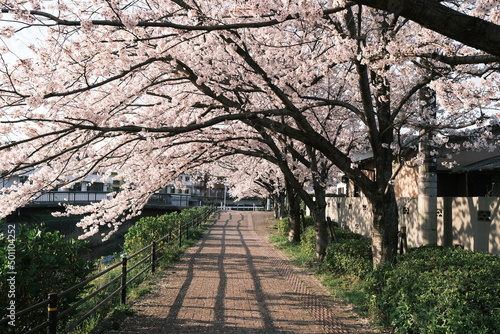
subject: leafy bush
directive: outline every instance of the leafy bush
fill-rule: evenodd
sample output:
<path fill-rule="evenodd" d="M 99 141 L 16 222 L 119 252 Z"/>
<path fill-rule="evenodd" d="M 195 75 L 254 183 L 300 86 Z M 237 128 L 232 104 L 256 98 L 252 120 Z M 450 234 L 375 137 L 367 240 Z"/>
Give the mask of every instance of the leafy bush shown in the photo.
<path fill-rule="evenodd" d="M 311 226 L 312 228 L 314 225 L 314 221 L 313 217 L 309 216 L 304 216 L 302 222 L 302 227 L 304 231 L 306 228 Z"/>
<path fill-rule="evenodd" d="M 178 235 L 179 226 L 188 222 L 192 222 L 200 219 L 209 212 L 210 208 L 208 207 L 204 207 L 198 208 L 185 209 L 179 213 L 175 212 L 169 214 L 156 217 L 146 217 L 142 218 L 130 228 L 126 234 L 123 249 L 129 255 L 149 245 L 154 241 L 159 239 L 171 232 L 174 237 Z"/>
<path fill-rule="evenodd" d="M 374 315 L 382 319 L 385 324 L 394 327 L 396 333 L 497 333 L 500 326 L 500 258 L 496 256 L 454 248 L 434 247 L 429 246 L 412 250 L 407 254 L 399 257 L 396 265 L 389 264 L 372 273 L 367 280 L 367 288 L 372 297 L 371 306 Z"/>
<path fill-rule="evenodd" d="M 129 229 L 124 238 L 124 244 L 123 249 L 126 254 L 130 255 L 140 249 L 141 249 L 171 232 L 178 230 L 180 223 L 179 214 L 175 212 L 170 214 L 157 217 L 143 217 Z"/>
<path fill-rule="evenodd" d="M 363 235 L 356 233 L 346 229 L 343 229 L 335 227 L 334 229 L 335 237 L 336 239 L 343 240 L 367 240 Z"/>
<path fill-rule="evenodd" d="M 278 230 L 278 234 L 282 236 L 288 236 L 288 234 L 290 230 L 290 223 L 288 217 L 286 217 L 279 220 L 278 221 L 276 225 Z M 310 216 L 306 216 L 302 218 L 301 219 L 301 229 L 303 233 L 307 228 L 308 227 L 313 227 L 314 225 L 314 221 L 312 217 Z"/>
<path fill-rule="evenodd" d="M 278 230 L 278 234 L 282 236 L 287 236 L 289 232 L 289 222 L 288 218 L 283 218 L 279 220 L 278 219 L 277 226 Z"/>
<path fill-rule="evenodd" d="M 301 239 L 301 246 L 302 252 L 306 254 L 307 255 L 314 255 L 316 251 L 316 234 L 315 229 L 313 226 L 309 226 L 307 227 L 306 227 L 302 234 Z"/>
<path fill-rule="evenodd" d="M 188 209 L 182 210 L 179 214 L 181 221 L 184 223 L 192 221 L 195 221 L 199 219 L 209 212 L 211 209 L 208 207 L 195 207 Z"/>
<path fill-rule="evenodd" d="M 371 271 L 373 266 L 372 261 L 371 241 L 361 235 L 345 230 L 334 228 L 336 239 L 331 242 L 327 248 L 325 258 L 323 262 L 323 268 L 337 275 L 341 275 L 352 276 L 358 278 L 362 278 Z"/>
<path fill-rule="evenodd" d="M 8 227 L 15 231 L 15 238 L 8 239 L 0 237 L 0 297 L 1 318 L 6 316 L 5 310 L 11 300 L 15 300 L 15 309 L 19 311 L 46 299 L 49 293 L 58 293 L 82 281 L 93 272 L 95 267 L 92 261 L 86 260 L 84 255 L 88 252 L 88 244 L 82 241 L 74 240 L 65 240 L 63 235 L 58 232 L 45 232 L 43 225 L 32 227 L 20 225 L 13 226 L 9 223 Z M 46 309 L 42 308 L 37 312 L 32 312 L 16 320 L 16 330 L 20 331 L 25 330 L 35 324 L 40 324 L 46 320 Z M 75 301 L 82 290 L 69 294 L 60 301 L 59 307 L 63 308 Z M 10 286 L 8 279 L 14 278 L 14 285 Z M 11 292 L 13 298 L 6 298 Z"/>

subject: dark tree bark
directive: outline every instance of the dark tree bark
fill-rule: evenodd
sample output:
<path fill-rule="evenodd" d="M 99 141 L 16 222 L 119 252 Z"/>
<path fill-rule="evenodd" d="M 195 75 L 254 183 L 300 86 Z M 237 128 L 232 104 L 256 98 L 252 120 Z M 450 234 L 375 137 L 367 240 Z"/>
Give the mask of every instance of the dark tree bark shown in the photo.
<path fill-rule="evenodd" d="M 330 241 L 326 219 L 326 182 L 330 169 L 328 163 L 318 161 L 317 151 L 311 147 L 309 145 L 306 150 L 309 158 L 309 168 L 313 177 L 314 199 L 314 205 L 310 208 L 314 220 L 316 236 L 316 258 L 321 261 L 323 260 L 326 254 L 326 250 Z"/>
<path fill-rule="evenodd" d="M 369 198 L 372 205 L 373 221 L 371 232 L 372 240 L 372 247 L 374 266 L 376 268 L 386 262 L 391 261 L 395 257 L 397 252 L 398 228 L 398 212 L 396 198 L 392 187 L 391 189 L 387 194 L 383 194 Z"/>
<path fill-rule="evenodd" d="M 316 258 L 321 261 L 323 260 L 326 254 L 326 250 L 330 241 L 327 223 L 325 219 L 326 201 L 326 197 L 325 188 L 320 186 L 316 187 L 315 185 L 315 198 L 314 200 L 315 204 L 311 210 L 315 226 L 316 238 Z"/>
<path fill-rule="evenodd" d="M 434 0 L 354 0 L 353 2 L 386 11 L 404 17 L 417 23 L 424 27 L 439 33 L 461 43 L 500 57 L 500 26 L 484 20 L 480 18 L 467 15 L 445 6 L 438 1 Z"/>
<path fill-rule="evenodd" d="M 301 226 L 301 219 L 300 210 L 301 212 L 300 203 L 300 198 L 297 193 L 297 192 L 289 182 L 287 182 L 287 187 L 288 211 L 289 227 L 289 231 L 288 240 L 291 242 L 300 242 L 301 238 L 302 231 Z"/>
<path fill-rule="evenodd" d="M 275 218 L 277 219 L 281 219 L 287 217 L 287 213 L 285 201 L 286 195 L 282 192 L 280 192 L 279 195 L 274 195 L 273 198 L 274 206 Z"/>

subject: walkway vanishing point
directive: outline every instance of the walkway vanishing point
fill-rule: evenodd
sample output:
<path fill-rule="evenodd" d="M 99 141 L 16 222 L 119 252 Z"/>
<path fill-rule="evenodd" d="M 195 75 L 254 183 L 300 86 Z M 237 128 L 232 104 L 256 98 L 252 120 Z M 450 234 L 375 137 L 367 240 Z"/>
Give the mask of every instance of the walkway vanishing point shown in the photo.
<path fill-rule="evenodd" d="M 284 333 L 377 333 L 360 320 L 346 307 L 333 301 L 315 278 L 292 266 L 284 256 L 267 242 L 266 230 L 272 213 L 261 212 L 223 211 L 218 213 L 212 225 L 201 240 L 187 251 L 175 268 L 167 269 L 158 281 L 154 292 L 143 297 L 131 305 L 138 312 L 123 321 L 119 330 L 109 333 L 256 333 L 261 334 Z"/>

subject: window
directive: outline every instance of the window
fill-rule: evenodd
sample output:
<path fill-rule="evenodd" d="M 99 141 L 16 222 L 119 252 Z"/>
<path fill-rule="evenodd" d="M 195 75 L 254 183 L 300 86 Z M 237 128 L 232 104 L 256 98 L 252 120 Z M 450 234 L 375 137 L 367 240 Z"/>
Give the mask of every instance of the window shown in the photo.
<path fill-rule="evenodd" d="M 78 192 L 82 191 L 82 184 L 79 182 L 74 184 L 70 187 L 69 191 L 74 192 Z"/>
<path fill-rule="evenodd" d="M 23 176 L 19 176 L 19 183 L 24 183 L 28 181 L 28 176 L 22 175 Z"/>
<path fill-rule="evenodd" d="M 187 194 L 191 193 L 190 192 L 189 189 L 185 189 L 184 193 Z"/>
<path fill-rule="evenodd" d="M 91 183 L 87 184 L 87 191 L 90 192 L 103 192 L 104 190 L 104 183 L 98 182 L 93 182 L 95 183 Z"/>
<path fill-rule="evenodd" d="M 175 188 L 173 187 L 171 188 L 170 189 L 170 193 L 174 194 L 175 192 Z"/>

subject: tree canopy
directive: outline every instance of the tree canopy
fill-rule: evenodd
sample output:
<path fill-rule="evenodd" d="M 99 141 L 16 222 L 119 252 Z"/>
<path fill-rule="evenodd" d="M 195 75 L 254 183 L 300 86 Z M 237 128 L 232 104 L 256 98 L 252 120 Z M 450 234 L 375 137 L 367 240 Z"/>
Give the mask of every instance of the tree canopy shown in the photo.
<path fill-rule="evenodd" d="M 101 224 L 121 225 L 119 220 L 138 213 L 151 194 L 162 188 L 179 173 L 192 171 L 214 161 L 235 154 L 251 156 L 274 156 L 274 162 L 286 161 L 287 165 L 278 165 L 281 173 L 310 173 L 298 179 L 317 178 L 318 170 L 292 166 L 324 161 L 333 164 L 358 185 L 374 206 L 374 250 L 382 259 L 389 259 L 393 253 L 397 231 L 397 215 L 392 184 L 399 165 L 404 163 L 404 139 L 423 130 L 435 132 L 441 143 L 451 131 L 476 125 L 495 126 L 498 118 L 492 110 L 498 102 L 498 53 L 499 5 L 492 1 L 427 1 L 434 12 L 427 12 L 419 1 L 406 1 L 398 7 L 398 1 L 213 1 L 153 0 L 145 1 L 94 0 L 56 2 L 32 1 L 2 2 L 3 40 L 0 74 L 0 132 L 3 136 L 0 152 L 0 169 L 3 178 L 30 170 L 29 181 L 0 190 L 0 212 L 3 217 L 45 191 L 66 186 L 97 170 L 104 174 L 114 171 L 126 182 L 114 198 L 88 207 L 68 207 L 68 213 L 91 213 L 80 223 L 88 235 L 97 233 Z M 375 154 L 377 174 L 371 179 L 352 159 L 353 152 L 368 150 Z M 421 90 L 425 88 L 433 89 L 439 106 L 436 111 L 422 108 Z M 39 40 L 23 38 L 30 52 L 20 50 L 9 39 L 34 31 Z M 459 18 L 481 22 L 464 32 L 454 24 Z M 436 14 L 451 25 L 434 24 Z M 300 160 L 294 150 L 308 156 L 309 162 Z"/>

